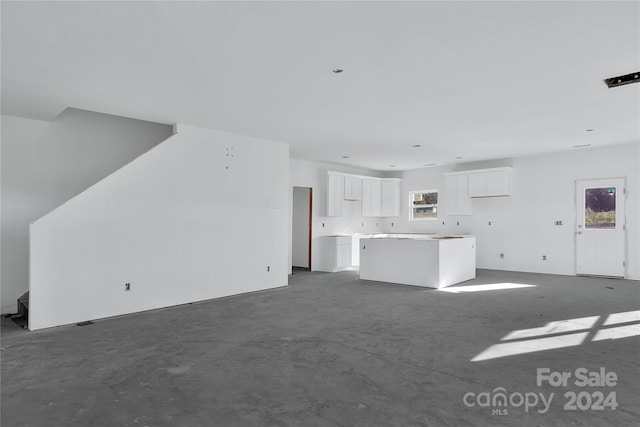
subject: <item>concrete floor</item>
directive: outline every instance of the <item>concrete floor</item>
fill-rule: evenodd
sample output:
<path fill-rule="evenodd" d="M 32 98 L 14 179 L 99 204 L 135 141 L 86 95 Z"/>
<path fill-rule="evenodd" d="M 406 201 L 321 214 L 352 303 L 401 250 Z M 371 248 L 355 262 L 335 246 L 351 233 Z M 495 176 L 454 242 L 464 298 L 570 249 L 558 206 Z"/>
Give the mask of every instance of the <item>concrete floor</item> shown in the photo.
<path fill-rule="evenodd" d="M 474 362 L 469 361 L 512 331 L 542 327 L 549 322 L 601 315 L 594 329 L 601 329 L 607 314 L 639 310 L 640 282 L 479 270 L 477 279 L 459 286 L 498 283 L 532 284 L 536 287 L 456 294 L 405 286 L 359 281 L 356 272 L 320 273 L 297 271 L 290 279 L 290 287 L 98 321 L 89 326 L 68 326 L 27 333 L 3 318 L 2 328 L 2 426 L 84 427 L 101 426 L 297 426 L 627 426 L 640 424 L 640 400 L 639 335 L 612 340 L 593 341 L 596 331 L 587 324 L 588 337 L 583 344 Z M 566 392 L 584 392 L 583 405 L 597 392 L 616 393 L 616 410 L 565 410 Z M 617 374 L 616 386 L 580 387 L 575 384 L 575 369 L 598 371 L 602 367 Z M 566 386 L 536 385 L 536 368 L 573 373 Z M 493 394 L 501 386 L 512 401 L 505 406 L 466 406 L 462 398 L 471 403 Z M 560 335 L 560 342 L 571 343 L 571 330 L 586 327 L 565 322 L 552 330 L 531 332 Z M 521 395 L 533 400 L 533 393 L 548 399 L 554 393 L 547 413 L 542 402 L 527 409 L 519 404 Z M 638 334 L 638 315 L 621 320 Z M 522 348 L 534 349 L 531 337 L 521 338 Z"/>

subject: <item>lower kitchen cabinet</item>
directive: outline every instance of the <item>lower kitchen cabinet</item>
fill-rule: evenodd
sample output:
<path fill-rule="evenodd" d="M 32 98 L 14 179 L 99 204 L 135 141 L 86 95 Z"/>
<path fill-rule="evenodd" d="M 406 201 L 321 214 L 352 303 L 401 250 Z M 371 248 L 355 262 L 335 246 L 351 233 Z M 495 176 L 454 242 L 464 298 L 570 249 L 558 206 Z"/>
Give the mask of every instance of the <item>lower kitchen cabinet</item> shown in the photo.
<path fill-rule="evenodd" d="M 317 262 L 315 270 L 320 271 L 333 272 L 353 269 L 352 256 L 352 236 L 321 236 L 317 238 Z"/>

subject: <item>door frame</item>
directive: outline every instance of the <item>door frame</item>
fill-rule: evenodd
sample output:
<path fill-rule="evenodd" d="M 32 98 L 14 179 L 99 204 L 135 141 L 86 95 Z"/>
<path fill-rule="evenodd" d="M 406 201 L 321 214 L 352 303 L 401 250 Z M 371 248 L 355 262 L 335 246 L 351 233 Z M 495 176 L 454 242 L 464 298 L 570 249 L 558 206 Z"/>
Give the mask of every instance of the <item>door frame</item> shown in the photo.
<path fill-rule="evenodd" d="M 308 216 L 307 220 L 308 224 L 308 229 L 303 232 L 302 231 L 297 235 L 301 237 L 306 234 L 308 255 L 307 258 L 308 267 L 305 269 L 312 270 L 312 252 L 313 220 L 313 188 L 311 187 L 294 185 L 292 188 L 292 202 L 295 197 L 293 194 L 296 188 L 307 190 L 308 198 Z M 291 214 L 292 216 L 291 243 L 291 247 L 293 250 L 293 242 L 295 237 L 293 225 L 295 221 L 295 210 L 292 204 Z M 292 252 L 291 261 L 292 268 L 299 268 L 304 269 L 306 267 L 296 266 L 293 262 L 293 254 Z M 304 200 L 301 193 L 299 200 L 301 202 Z M 302 211 L 302 206 L 300 210 Z"/>
<path fill-rule="evenodd" d="M 627 278 L 628 266 L 628 237 L 626 225 L 626 221 L 627 183 L 626 176 L 618 176 L 616 177 L 593 178 L 585 179 L 576 179 L 574 189 L 575 220 L 574 241 L 574 270 L 576 276 Z M 622 258 L 623 264 L 623 276 L 615 276 L 578 273 L 578 243 L 579 229 L 582 219 L 581 214 L 583 207 L 578 205 L 579 192 L 585 182 L 594 181 L 606 181 L 610 180 L 620 180 L 622 183 L 622 193 L 621 197 L 624 201 L 622 210 L 618 212 L 618 206 L 616 203 L 616 215 L 621 221 L 623 240 L 622 246 L 623 250 Z"/>
<path fill-rule="evenodd" d="M 308 242 L 308 266 L 310 272 L 312 269 L 312 244 L 313 210 L 313 188 L 309 186 L 309 219 Z"/>

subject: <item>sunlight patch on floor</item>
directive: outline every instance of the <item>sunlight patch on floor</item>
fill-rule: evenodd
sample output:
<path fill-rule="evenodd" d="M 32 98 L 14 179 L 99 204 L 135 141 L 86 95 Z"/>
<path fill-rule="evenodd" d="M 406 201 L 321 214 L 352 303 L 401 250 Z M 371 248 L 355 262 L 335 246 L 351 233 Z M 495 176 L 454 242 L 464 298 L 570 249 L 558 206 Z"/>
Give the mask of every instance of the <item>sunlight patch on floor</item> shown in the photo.
<path fill-rule="evenodd" d="M 612 328 L 603 329 L 598 331 L 592 341 L 598 341 L 616 339 L 631 337 L 640 335 L 640 324 L 632 324 L 634 325 L 619 326 Z"/>
<path fill-rule="evenodd" d="M 589 329 L 593 327 L 600 316 L 592 316 L 588 317 L 549 322 L 543 327 L 512 331 L 500 340 L 507 340 L 536 337 L 558 333 L 563 333 Z"/>
<path fill-rule="evenodd" d="M 481 353 L 470 360 L 473 362 L 504 357 L 541 351 L 568 347 L 580 345 L 587 336 L 588 332 L 579 333 L 528 340 L 496 344 L 491 346 Z"/>
<path fill-rule="evenodd" d="M 610 325 L 631 322 L 640 322 L 640 310 L 631 311 L 618 313 L 610 314 L 604 323 L 605 326 Z"/>
<path fill-rule="evenodd" d="M 463 293 L 476 292 L 498 290 L 536 287 L 536 285 L 525 284 L 509 283 L 496 283 L 494 284 L 477 285 L 461 286 L 455 286 L 438 289 L 438 291 L 442 292 L 455 293 Z"/>
<path fill-rule="evenodd" d="M 636 336 L 640 336 L 640 310 L 609 314 L 601 324 L 597 324 L 602 316 L 592 316 L 549 322 L 545 326 L 512 331 L 502 338 L 500 343 L 492 345 L 472 359 L 471 362 L 480 361 L 541 351 L 577 346 L 589 342 L 618 339 Z M 626 325 L 622 323 L 633 323 Z"/>

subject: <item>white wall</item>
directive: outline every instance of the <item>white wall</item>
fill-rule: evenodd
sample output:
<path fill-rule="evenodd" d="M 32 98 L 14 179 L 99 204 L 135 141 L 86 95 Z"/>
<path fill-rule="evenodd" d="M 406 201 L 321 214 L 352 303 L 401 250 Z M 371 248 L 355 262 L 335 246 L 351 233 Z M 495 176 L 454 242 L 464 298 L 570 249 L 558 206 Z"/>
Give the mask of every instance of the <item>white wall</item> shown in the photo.
<path fill-rule="evenodd" d="M 477 236 L 477 263 L 479 268 L 497 269 L 570 275 L 575 275 L 575 229 L 576 219 L 575 196 L 575 180 L 581 179 L 619 177 L 625 176 L 627 180 L 627 201 L 626 206 L 628 246 L 627 261 L 627 279 L 640 279 L 640 210 L 639 206 L 640 178 L 640 144 L 635 143 L 596 148 L 586 148 L 545 155 L 517 158 L 458 166 L 456 170 L 473 169 L 485 167 L 513 166 L 514 189 L 512 197 L 476 199 L 472 201 L 473 216 L 447 216 L 446 211 L 446 199 L 444 173 L 455 170 L 450 166 L 407 171 L 403 173 L 403 193 L 402 216 L 395 220 L 385 219 L 385 228 L 399 232 L 421 232 L 472 233 Z M 440 216 L 438 221 L 409 221 L 408 191 L 432 188 L 439 189 Z M 564 226 L 553 225 L 556 220 L 563 220 Z M 548 260 L 542 261 L 542 255 L 546 255 Z M 504 260 L 499 257 L 499 253 L 504 253 Z"/>
<path fill-rule="evenodd" d="M 288 213 L 290 209 L 288 145 L 210 130 L 180 126 L 177 134 L 31 225 L 30 329 L 36 329 L 282 286 L 287 284 Z M 125 292 L 125 283 L 131 283 L 131 291 Z"/>
<path fill-rule="evenodd" d="M 379 232 L 383 230 L 383 220 L 378 218 L 344 217 L 326 217 L 326 201 L 327 171 L 333 171 L 370 176 L 382 176 L 379 172 L 295 159 L 290 159 L 290 197 L 292 197 L 294 186 L 307 187 L 313 188 L 312 240 L 312 270 L 317 269 L 318 251 L 317 238 L 321 236 L 339 234 L 345 234 Z M 291 266 L 291 244 L 289 250 L 290 268 Z M 292 224 L 290 211 L 290 228 Z"/>
<path fill-rule="evenodd" d="M 2 195 L 1 228 L 1 313 L 16 312 L 16 299 L 28 289 L 28 236 L 29 224 L 150 149 L 172 134 L 172 126 L 69 108 L 51 122 L 7 116 L 1 117 L 1 191 Z"/>
<path fill-rule="evenodd" d="M 293 214 L 292 223 L 292 265 L 297 267 L 310 268 L 309 261 L 309 235 L 310 211 L 309 200 L 311 189 L 306 187 L 293 187 L 293 199 L 292 210 Z"/>

